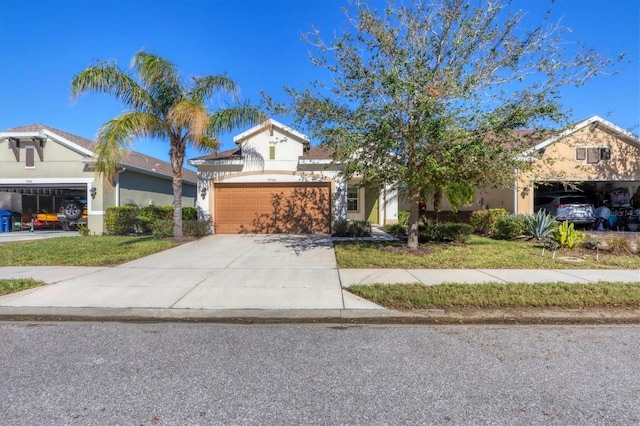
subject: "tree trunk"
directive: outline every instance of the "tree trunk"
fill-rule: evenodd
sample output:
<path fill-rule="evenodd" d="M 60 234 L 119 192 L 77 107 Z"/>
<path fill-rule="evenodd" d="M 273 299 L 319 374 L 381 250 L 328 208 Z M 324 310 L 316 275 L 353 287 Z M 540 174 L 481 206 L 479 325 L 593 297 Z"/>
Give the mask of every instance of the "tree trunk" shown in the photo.
<path fill-rule="evenodd" d="M 169 154 L 172 167 L 172 182 L 174 199 L 173 204 L 174 209 L 173 214 L 173 223 L 174 221 L 173 232 L 174 238 L 183 238 L 182 215 L 182 173 L 183 165 L 186 149 L 185 143 L 179 138 L 171 140 L 171 148 Z"/>
<path fill-rule="evenodd" d="M 440 207 L 442 199 L 443 192 L 441 188 L 440 187 L 436 187 L 434 194 L 434 199 L 433 203 L 434 211 L 434 217 L 435 224 L 438 224 L 439 220 L 439 215 Z"/>
<path fill-rule="evenodd" d="M 410 211 L 408 227 L 408 236 L 407 247 L 410 249 L 417 249 L 419 244 L 418 241 L 418 227 L 420 216 L 419 208 L 420 198 L 420 190 L 412 190 L 409 195 Z"/>

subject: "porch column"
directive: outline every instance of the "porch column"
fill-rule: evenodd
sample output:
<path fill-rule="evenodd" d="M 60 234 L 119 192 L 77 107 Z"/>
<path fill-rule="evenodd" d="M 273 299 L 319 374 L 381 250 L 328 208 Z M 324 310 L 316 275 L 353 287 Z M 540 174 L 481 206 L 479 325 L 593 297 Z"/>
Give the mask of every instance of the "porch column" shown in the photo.
<path fill-rule="evenodd" d="M 382 225 L 398 223 L 398 193 L 396 185 L 392 185 L 386 184 L 383 189 L 382 194 L 383 217 L 381 221 Z"/>
<path fill-rule="evenodd" d="M 347 220 L 347 179 L 343 176 L 336 176 L 335 180 L 334 205 L 334 220 Z"/>

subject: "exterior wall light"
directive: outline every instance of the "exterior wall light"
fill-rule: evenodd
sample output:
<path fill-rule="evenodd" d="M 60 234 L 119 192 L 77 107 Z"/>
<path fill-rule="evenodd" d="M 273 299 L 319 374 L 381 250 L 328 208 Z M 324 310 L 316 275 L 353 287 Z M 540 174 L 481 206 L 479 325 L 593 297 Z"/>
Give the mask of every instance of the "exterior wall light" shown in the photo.
<path fill-rule="evenodd" d="M 95 199 L 96 193 L 97 193 L 97 189 L 95 187 L 91 187 L 90 192 L 91 198 L 94 199 Z"/>

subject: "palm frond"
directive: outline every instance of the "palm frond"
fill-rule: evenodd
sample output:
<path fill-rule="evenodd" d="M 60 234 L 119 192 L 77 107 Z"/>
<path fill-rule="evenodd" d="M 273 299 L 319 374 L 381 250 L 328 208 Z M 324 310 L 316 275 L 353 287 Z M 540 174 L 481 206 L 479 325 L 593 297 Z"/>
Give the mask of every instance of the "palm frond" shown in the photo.
<path fill-rule="evenodd" d="M 96 146 L 93 152 L 97 155 L 96 172 L 103 174 L 109 181 L 114 181 L 121 163 L 126 155 L 127 149 L 131 142 L 134 136 L 159 137 L 164 137 L 163 124 L 156 116 L 145 112 L 131 111 L 123 114 L 109 121 L 100 127 L 96 140 Z"/>
<path fill-rule="evenodd" d="M 233 107 L 218 111 L 211 115 L 206 133 L 211 137 L 215 137 L 221 133 L 233 131 L 239 128 L 259 124 L 264 122 L 269 118 L 266 114 L 260 110 L 246 103 Z"/>
<path fill-rule="evenodd" d="M 196 145 L 198 145 L 203 137 L 207 128 L 209 121 L 209 117 L 208 112 L 202 104 L 192 100 L 182 100 L 173 106 L 167 118 L 173 128 L 183 130 L 187 132 L 187 139 Z"/>
<path fill-rule="evenodd" d="M 229 77 L 225 74 L 220 75 L 214 75 L 193 77 L 194 85 L 192 89 L 188 94 L 189 98 L 204 105 L 205 99 L 212 97 L 216 92 L 231 95 L 235 102 L 237 99 L 237 93 L 239 89 L 236 83 Z"/>
<path fill-rule="evenodd" d="M 163 58 L 143 51 L 139 51 L 134 56 L 132 60 L 132 66 L 138 73 L 139 78 L 141 82 L 151 94 L 155 101 L 156 113 L 165 114 L 172 108 L 174 104 L 184 98 L 184 88 L 176 66 L 169 61 Z"/>
<path fill-rule="evenodd" d="M 202 151 L 216 151 L 220 148 L 220 143 L 219 139 L 215 138 L 216 137 L 203 136 L 197 146 L 198 149 Z"/>
<path fill-rule="evenodd" d="M 136 110 L 142 110 L 149 109 L 153 104 L 153 100 L 148 92 L 126 73 L 118 68 L 116 62 L 101 62 L 94 66 L 91 66 L 82 71 L 73 78 L 71 84 L 71 98 L 74 100 L 80 97 L 82 94 L 90 92 L 110 94 L 121 100 L 126 105 Z"/>
<path fill-rule="evenodd" d="M 159 82 L 163 82 L 176 86 L 180 86 L 180 78 L 175 64 L 161 57 L 142 51 L 138 51 L 133 57 L 131 65 L 138 73 L 141 80 L 145 86 L 153 86 Z"/>

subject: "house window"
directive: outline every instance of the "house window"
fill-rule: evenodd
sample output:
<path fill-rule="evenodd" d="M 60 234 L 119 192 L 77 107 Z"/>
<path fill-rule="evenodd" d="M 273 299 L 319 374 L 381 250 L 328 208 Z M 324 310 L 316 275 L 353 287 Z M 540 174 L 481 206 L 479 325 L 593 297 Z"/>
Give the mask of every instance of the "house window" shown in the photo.
<path fill-rule="evenodd" d="M 597 164 L 600 160 L 600 156 L 601 152 L 600 148 L 588 148 L 587 151 L 587 163 L 590 164 Z"/>
<path fill-rule="evenodd" d="M 25 151 L 26 157 L 26 167 L 29 168 L 33 168 L 35 167 L 34 156 L 34 151 L 35 151 L 34 147 L 26 147 Z"/>
<path fill-rule="evenodd" d="M 269 158 L 270 160 L 274 160 L 275 158 L 275 145 L 274 147 L 273 145 L 269 147 Z"/>
<path fill-rule="evenodd" d="M 586 148 L 582 147 L 578 147 L 577 149 L 576 147 L 576 160 L 585 160 L 586 158 Z"/>
<path fill-rule="evenodd" d="M 357 187 L 348 187 L 347 190 L 347 210 L 350 211 L 357 211 L 358 209 L 358 192 L 359 192 Z"/>

